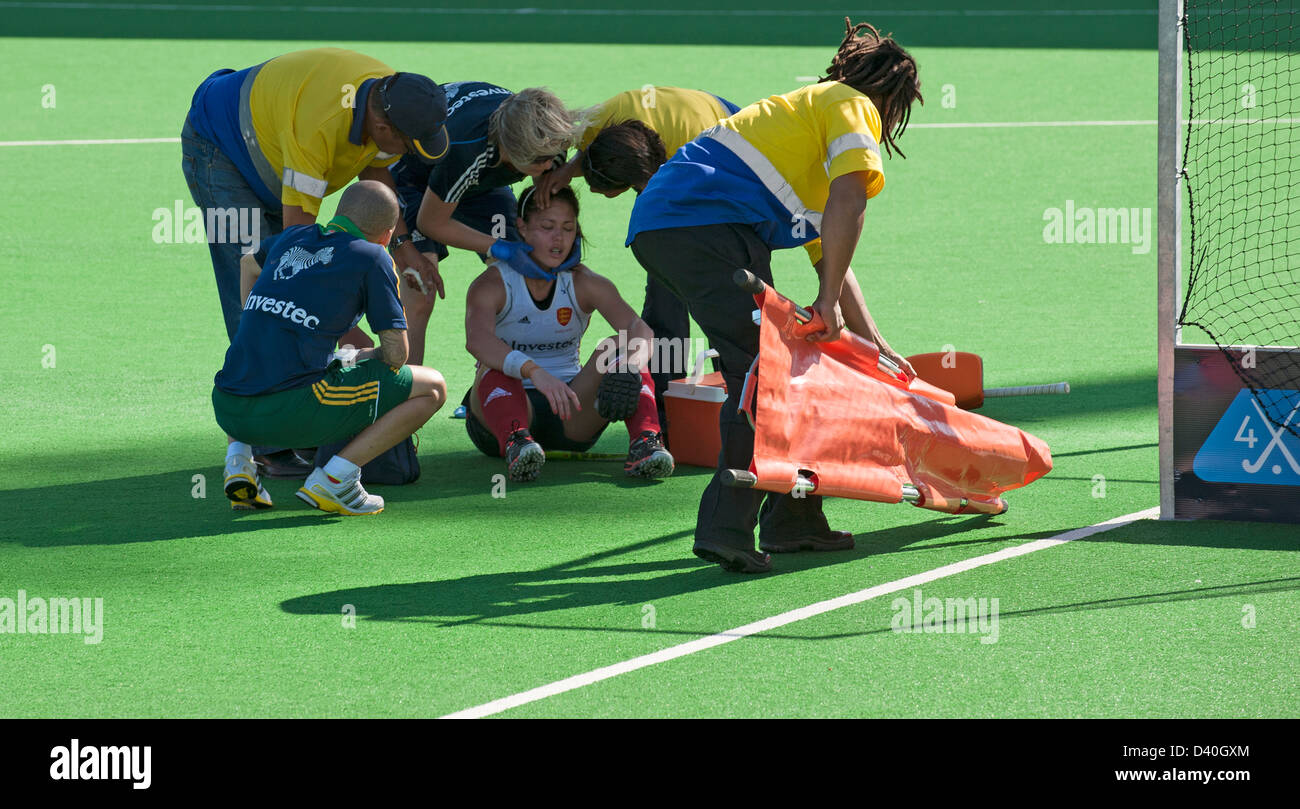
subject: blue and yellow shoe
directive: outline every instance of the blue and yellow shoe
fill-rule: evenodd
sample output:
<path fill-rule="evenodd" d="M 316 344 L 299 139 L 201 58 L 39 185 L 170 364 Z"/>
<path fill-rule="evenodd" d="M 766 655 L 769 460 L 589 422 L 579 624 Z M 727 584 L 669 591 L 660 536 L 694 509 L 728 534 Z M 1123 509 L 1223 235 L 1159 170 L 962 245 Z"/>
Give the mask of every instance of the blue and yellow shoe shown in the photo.
<path fill-rule="evenodd" d="M 233 510 L 254 510 L 271 508 L 273 504 L 270 496 L 261 484 L 257 468 L 250 457 L 236 455 L 228 458 L 224 472 L 224 490 Z"/>

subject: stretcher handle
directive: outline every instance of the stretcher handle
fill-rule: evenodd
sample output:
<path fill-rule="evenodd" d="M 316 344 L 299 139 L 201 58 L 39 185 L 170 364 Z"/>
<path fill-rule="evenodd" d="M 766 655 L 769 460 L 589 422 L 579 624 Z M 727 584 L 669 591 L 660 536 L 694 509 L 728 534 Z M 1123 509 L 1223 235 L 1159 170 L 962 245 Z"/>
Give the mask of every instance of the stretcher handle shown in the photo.
<path fill-rule="evenodd" d="M 737 270 L 733 275 L 733 282 L 744 291 L 754 295 L 762 294 L 766 287 L 765 283 L 752 273 L 742 268 Z M 889 375 L 897 378 L 902 374 L 902 370 L 896 363 L 882 355 L 878 355 L 878 366 Z M 795 304 L 795 313 L 806 322 L 811 320 L 814 315 L 811 311 Z M 759 313 L 756 309 L 753 318 L 756 325 L 760 322 Z"/>
<path fill-rule="evenodd" d="M 724 485 L 734 488 L 755 488 L 758 482 L 757 476 L 747 470 L 726 468 L 720 472 L 720 482 Z M 906 502 L 914 504 L 921 500 L 920 492 L 912 483 L 902 484 L 902 492 L 901 499 Z M 803 490 L 805 494 L 813 494 L 816 490 L 816 484 L 811 479 L 799 474 L 793 492 Z"/>
<path fill-rule="evenodd" d="M 753 295 L 762 294 L 766 285 L 757 276 L 745 269 L 741 268 L 736 270 L 733 276 L 733 282 L 744 291 Z M 800 315 L 809 316 L 804 309 Z"/>
<path fill-rule="evenodd" d="M 1070 394 L 1070 388 L 1068 382 L 1060 382 L 1058 383 L 986 389 L 982 392 L 985 398 L 1005 397 L 1031 395 Z"/>

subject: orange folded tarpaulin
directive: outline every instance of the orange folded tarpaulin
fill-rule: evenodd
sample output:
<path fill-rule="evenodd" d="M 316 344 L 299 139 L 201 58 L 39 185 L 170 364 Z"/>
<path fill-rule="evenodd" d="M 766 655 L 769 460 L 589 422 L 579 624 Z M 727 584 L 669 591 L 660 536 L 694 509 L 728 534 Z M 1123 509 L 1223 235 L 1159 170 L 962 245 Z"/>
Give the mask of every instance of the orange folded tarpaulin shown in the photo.
<path fill-rule="evenodd" d="M 768 287 L 754 298 L 761 308 L 760 352 L 741 397 L 742 408 L 755 421 L 755 452 L 749 471 L 757 477 L 756 488 L 789 493 L 802 475 L 815 483 L 815 494 L 896 503 L 902 501 L 906 483 L 917 489 L 916 505 L 941 511 L 1000 513 L 1007 508 L 999 495 L 1043 477 L 1052 467 L 1049 447 L 1041 440 L 1012 426 L 954 407 L 952 395 L 914 379 L 910 386 L 903 375 L 893 376 L 878 366 L 879 349 L 869 341 L 845 331 L 837 342 L 813 343 L 803 338 L 818 327 L 798 319 L 795 304 Z"/>

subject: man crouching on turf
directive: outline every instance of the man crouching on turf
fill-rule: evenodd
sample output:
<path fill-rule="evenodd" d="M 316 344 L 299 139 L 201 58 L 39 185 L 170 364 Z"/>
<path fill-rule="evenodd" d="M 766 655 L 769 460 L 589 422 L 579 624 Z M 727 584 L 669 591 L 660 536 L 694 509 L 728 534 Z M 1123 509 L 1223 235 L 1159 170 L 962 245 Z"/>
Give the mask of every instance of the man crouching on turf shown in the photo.
<path fill-rule="evenodd" d="M 581 235 L 576 194 L 567 186 L 556 191 L 544 207 L 532 186 L 520 198 L 517 228 L 523 240 L 522 248 L 507 261 L 495 261 L 468 287 L 466 317 L 467 350 L 479 361 L 474 386 L 466 396 L 469 412 L 465 423 L 471 440 L 486 455 L 506 458 L 509 479 L 522 482 L 536 478 L 546 458 L 544 448 L 585 452 L 593 445 L 611 420 L 626 420 L 630 442 L 625 474 L 654 478 L 670 476 L 674 469 L 673 457 L 664 448 L 656 407 L 653 381 L 646 367 L 653 333 L 622 298 L 613 283 L 581 264 Z M 632 347 L 627 356 L 617 357 L 614 337 L 602 342 L 584 367 L 579 350 L 593 310 L 626 336 L 622 344 Z"/>
<path fill-rule="evenodd" d="M 288 228 L 241 260 L 242 314 L 212 394 L 217 422 L 229 436 L 224 488 L 234 508 L 269 508 L 272 504 L 253 463 L 251 445 L 316 446 L 355 437 L 323 467 L 315 468 L 296 495 L 317 509 L 347 515 L 377 514 L 384 509 L 383 498 L 368 494 L 360 484 L 360 467 L 414 433 L 447 401 L 443 376 L 431 368 L 405 365 L 409 349 L 394 262 L 385 249 L 393 234 L 400 208 L 394 191 L 378 181 L 362 180 L 344 190 L 334 218 L 325 226 L 303 225 Z M 380 347 L 361 350 L 347 367 L 332 356 L 337 340 L 365 315 Z"/>

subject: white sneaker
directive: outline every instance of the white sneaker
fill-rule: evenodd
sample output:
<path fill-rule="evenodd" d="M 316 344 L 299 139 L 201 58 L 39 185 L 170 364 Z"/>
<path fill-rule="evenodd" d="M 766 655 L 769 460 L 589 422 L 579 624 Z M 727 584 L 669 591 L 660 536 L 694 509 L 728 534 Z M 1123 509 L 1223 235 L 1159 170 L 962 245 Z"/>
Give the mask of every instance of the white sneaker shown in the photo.
<path fill-rule="evenodd" d="M 323 468 L 317 467 L 311 473 L 296 494 L 302 500 L 312 506 L 323 511 L 352 516 L 379 514 L 384 508 L 383 497 L 368 494 L 361 485 L 359 476 L 337 483 L 324 472 Z"/>
<path fill-rule="evenodd" d="M 272 508 L 272 502 L 270 496 L 261 484 L 257 468 L 252 459 L 246 456 L 236 455 L 228 457 L 224 472 L 224 492 L 231 502 L 232 509 L 241 510 L 250 510 Z"/>

